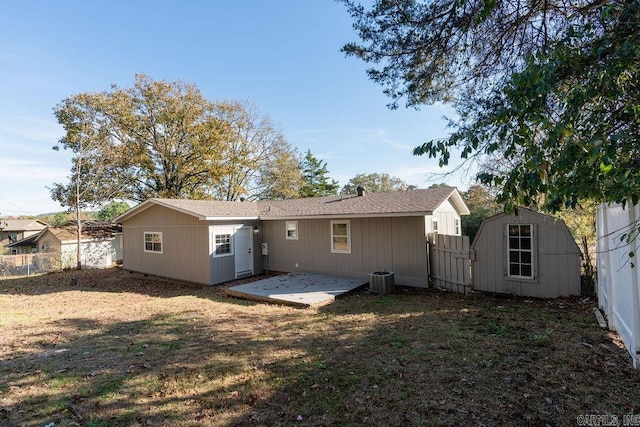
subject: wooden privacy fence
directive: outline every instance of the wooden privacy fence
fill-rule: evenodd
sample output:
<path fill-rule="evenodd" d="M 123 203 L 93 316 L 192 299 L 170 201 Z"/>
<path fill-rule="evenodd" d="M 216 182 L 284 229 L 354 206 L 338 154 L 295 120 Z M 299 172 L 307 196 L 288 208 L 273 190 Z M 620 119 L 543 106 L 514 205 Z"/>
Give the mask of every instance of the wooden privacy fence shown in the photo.
<path fill-rule="evenodd" d="M 471 254 L 469 236 L 459 236 L 436 234 L 429 234 L 428 239 L 428 255 L 430 271 L 430 277 L 433 286 L 444 288 L 453 292 L 466 293 L 471 292 Z"/>

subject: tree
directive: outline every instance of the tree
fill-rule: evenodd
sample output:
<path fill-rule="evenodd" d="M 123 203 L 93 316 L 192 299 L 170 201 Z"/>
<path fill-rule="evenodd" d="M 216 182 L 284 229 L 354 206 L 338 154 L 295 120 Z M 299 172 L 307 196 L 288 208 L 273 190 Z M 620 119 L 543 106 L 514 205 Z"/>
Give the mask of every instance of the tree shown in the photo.
<path fill-rule="evenodd" d="M 462 235 L 468 236 L 472 242 L 483 220 L 500 212 L 500 206 L 496 203 L 494 194 L 492 194 L 491 189 L 480 185 L 474 185 L 462 194 L 464 200 L 470 210 L 470 214 L 462 217 Z"/>
<path fill-rule="evenodd" d="M 180 82 L 155 81 L 144 75 L 137 75 L 133 88 L 121 89 L 114 85 L 110 92 L 84 93 L 67 98 L 55 108 L 56 117 L 67 133 L 59 142 L 65 149 L 70 148 L 76 153 L 75 162 L 81 177 L 90 172 L 81 166 L 94 161 L 94 156 L 84 157 L 82 164 L 78 164 L 80 141 L 95 147 L 96 159 L 110 161 L 97 173 L 92 193 L 84 195 L 88 200 L 103 203 L 115 197 L 137 201 L 143 201 L 150 197 L 185 198 L 201 198 L 210 197 L 207 192 L 226 170 L 220 154 L 221 145 L 229 131 L 227 124 L 215 115 L 213 104 L 205 99 L 194 85 Z M 53 197 L 67 205 L 72 193 L 71 188 L 56 187 L 58 191 L 53 192 Z"/>
<path fill-rule="evenodd" d="M 385 93 L 392 98 L 392 107 L 396 107 L 399 100 L 405 96 L 408 107 L 440 101 L 454 101 L 464 94 L 482 92 L 497 82 L 509 77 L 513 70 L 521 69 L 525 57 L 556 38 L 569 22 L 586 19 L 598 14 L 591 8 L 580 8 L 570 0 L 550 0 L 543 2 L 516 0 L 504 2 L 473 0 L 376 0 L 369 9 L 352 0 L 340 0 L 346 5 L 362 43 L 347 43 L 342 50 L 348 55 L 355 56 L 377 67 L 367 71 L 370 78 L 385 87 Z"/>
<path fill-rule="evenodd" d="M 276 152 L 274 158 L 263 166 L 258 179 L 258 188 L 262 190 L 256 195 L 259 200 L 265 200 L 269 199 L 273 200 L 292 199 L 300 197 L 301 190 L 303 186 L 304 180 L 302 174 L 300 161 L 298 156 L 294 150 L 284 150 Z"/>
<path fill-rule="evenodd" d="M 232 201 L 244 196 L 251 200 L 264 198 L 266 194 L 281 195 L 288 194 L 296 185 L 295 171 L 288 169 L 283 170 L 289 173 L 289 178 L 293 179 L 291 187 L 286 188 L 283 182 L 277 183 L 277 178 L 271 174 L 268 180 L 269 173 L 273 172 L 272 165 L 279 164 L 286 168 L 290 166 L 286 161 L 295 158 L 295 152 L 282 133 L 275 128 L 268 116 L 262 116 L 254 105 L 247 102 L 228 101 L 214 104 L 214 116 L 228 126 L 228 131 L 221 147 L 219 155 L 224 161 L 224 171 L 212 186 L 212 194 L 216 199 Z M 262 173 L 268 174 L 263 178 Z M 280 187 L 275 190 L 272 186 Z"/>
<path fill-rule="evenodd" d="M 385 86 L 395 105 L 402 96 L 411 105 L 454 99 L 459 119 L 450 122 L 454 132 L 446 139 L 427 142 L 414 150 L 415 154 L 438 158 L 440 165 L 448 164 L 453 149 L 459 149 L 463 159 L 476 159 L 500 153 L 512 166 L 480 171 L 477 177 L 481 183 L 502 189 L 496 199 L 508 209 L 543 201 L 542 207 L 550 211 L 575 206 L 584 199 L 636 204 L 640 198 L 639 128 L 640 118 L 640 4 L 639 0 L 599 1 L 586 5 L 565 1 L 526 2 L 432 1 L 402 0 L 391 2 L 380 0 L 368 11 L 347 1 L 361 37 L 368 45 L 347 44 L 343 50 L 375 64 L 382 63 L 382 69 L 369 71 L 370 78 Z"/>
<path fill-rule="evenodd" d="M 364 187 L 366 191 L 373 192 L 403 191 L 416 188 L 415 186 L 409 185 L 401 179 L 396 177 L 392 177 L 388 174 L 384 173 L 361 173 L 350 179 L 348 183 L 344 185 L 340 192 L 342 194 L 355 194 L 358 186 Z"/>
<path fill-rule="evenodd" d="M 97 220 L 105 221 L 112 220 L 130 209 L 130 205 L 126 202 L 122 201 L 114 201 L 102 207 L 96 216 Z"/>
<path fill-rule="evenodd" d="M 333 179 L 329 182 L 327 165 L 326 161 L 319 160 L 311 154 L 309 149 L 301 162 L 301 166 L 304 182 L 300 192 L 300 197 L 316 197 L 336 194 L 339 187 L 338 182 Z"/>

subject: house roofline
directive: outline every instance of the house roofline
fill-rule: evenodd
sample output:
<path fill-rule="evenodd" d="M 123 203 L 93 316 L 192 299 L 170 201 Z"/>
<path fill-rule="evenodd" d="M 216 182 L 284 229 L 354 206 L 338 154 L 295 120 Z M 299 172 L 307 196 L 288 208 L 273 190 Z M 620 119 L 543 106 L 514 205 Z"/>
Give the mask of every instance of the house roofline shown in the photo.
<path fill-rule="evenodd" d="M 304 215 L 282 216 L 272 216 L 260 217 L 259 219 L 263 221 L 292 220 L 315 219 L 349 219 L 358 218 L 403 217 L 420 217 L 434 214 L 430 211 L 425 211 L 423 212 L 414 212 L 392 213 L 387 213 L 353 214 L 338 214 L 316 215 Z"/>

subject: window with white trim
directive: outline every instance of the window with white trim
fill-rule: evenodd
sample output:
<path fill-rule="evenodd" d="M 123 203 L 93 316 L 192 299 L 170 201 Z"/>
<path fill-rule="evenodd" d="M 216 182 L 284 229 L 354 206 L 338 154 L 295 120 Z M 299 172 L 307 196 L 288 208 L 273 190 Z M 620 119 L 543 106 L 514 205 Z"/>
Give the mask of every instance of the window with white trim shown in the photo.
<path fill-rule="evenodd" d="M 350 253 L 351 250 L 350 245 L 350 221 L 346 220 L 340 221 L 331 221 L 331 253 Z"/>
<path fill-rule="evenodd" d="M 437 233 L 438 231 L 438 219 L 434 217 L 431 221 L 432 221 L 432 231 L 433 233 Z"/>
<path fill-rule="evenodd" d="M 534 275 L 533 252 L 533 224 L 508 224 L 508 239 L 507 243 L 508 247 L 508 277 L 516 278 L 533 279 Z"/>
<path fill-rule="evenodd" d="M 228 233 L 224 233 L 222 234 L 215 234 L 215 250 L 214 255 L 217 256 L 232 255 L 232 234 Z"/>
<path fill-rule="evenodd" d="M 298 240 L 298 222 L 296 221 L 286 221 L 285 228 L 286 226 L 286 239 L 289 240 Z"/>
<path fill-rule="evenodd" d="M 144 252 L 157 253 L 163 254 L 163 246 L 162 248 L 163 241 L 162 236 L 162 232 L 144 232 Z"/>
<path fill-rule="evenodd" d="M 458 218 L 454 218 L 454 233 L 455 235 L 459 235 L 461 234 L 460 229 L 460 219 Z"/>

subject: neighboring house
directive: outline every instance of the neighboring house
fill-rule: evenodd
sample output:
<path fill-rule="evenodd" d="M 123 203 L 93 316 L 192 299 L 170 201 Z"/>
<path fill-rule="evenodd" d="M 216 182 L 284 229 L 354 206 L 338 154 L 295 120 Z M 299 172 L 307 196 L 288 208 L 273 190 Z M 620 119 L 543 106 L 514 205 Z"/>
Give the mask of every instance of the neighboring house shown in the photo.
<path fill-rule="evenodd" d="M 38 248 L 36 240 L 39 236 L 44 230 L 24 238 L 15 242 L 6 245 L 7 250 L 13 255 L 18 254 L 27 254 L 36 253 Z"/>
<path fill-rule="evenodd" d="M 554 298 L 562 296 L 580 295 L 580 251 L 564 222 L 551 216 L 520 207 L 517 215 L 507 215 L 503 213 L 488 218 L 483 221 L 472 244 L 472 250 L 475 256 L 472 265 L 473 290 L 543 298 Z"/>
<path fill-rule="evenodd" d="M 26 252 L 17 252 L 23 248 L 19 247 L 7 248 L 7 245 L 17 242 L 26 238 L 37 234 L 48 226 L 45 222 L 38 220 L 18 220 L 0 219 L 0 245 L 3 251 L 10 254 L 24 253 Z"/>
<path fill-rule="evenodd" d="M 121 237 L 121 226 L 109 222 L 87 221 L 82 223 L 81 245 L 82 251 L 82 265 L 87 268 L 107 268 L 119 261 L 118 254 L 122 254 Z M 52 252 L 60 254 L 60 268 L 75 268 L 77 264 L 77 232 L 76 225 L 72 220 L 57 227 L 47 227 L 35 240 L 39 252 Z"/>
<path fill-rule="evenodd" d="M 438 187 L 432 189 L 336 196 L 260 202 L 232 202 L 174 199 L 149 199 L 115 219 L 123 225 L 124 269 L 199 283 L 215 284 L 258 273 L 266 269 L 289 272 L 296 271 L 317 272 L 365 278 L 372 272 L 384 270 L 395 272 L 395 283 L 416 286 L 428 286 L 426 235 L 436 226 L 439 233 L 460 234 L 460 216 L 470 213 L 459 192 L 453 187 Z"/>
<path fill-rule="evenodd" d="M 640 206 L 602 205 L 597 207 L 596 218 L 597 246 L 596 252 L 598 277 L 597 289 L 599 306 L 606 314 L 609 328 L 618 332 L 633 359 L 634 367 L 640 368 L 640 267 L 638 263 L 638 228 L 640 224 Z M 631 236 L 630 242 L 626 240 L 626 236 Z"/>

